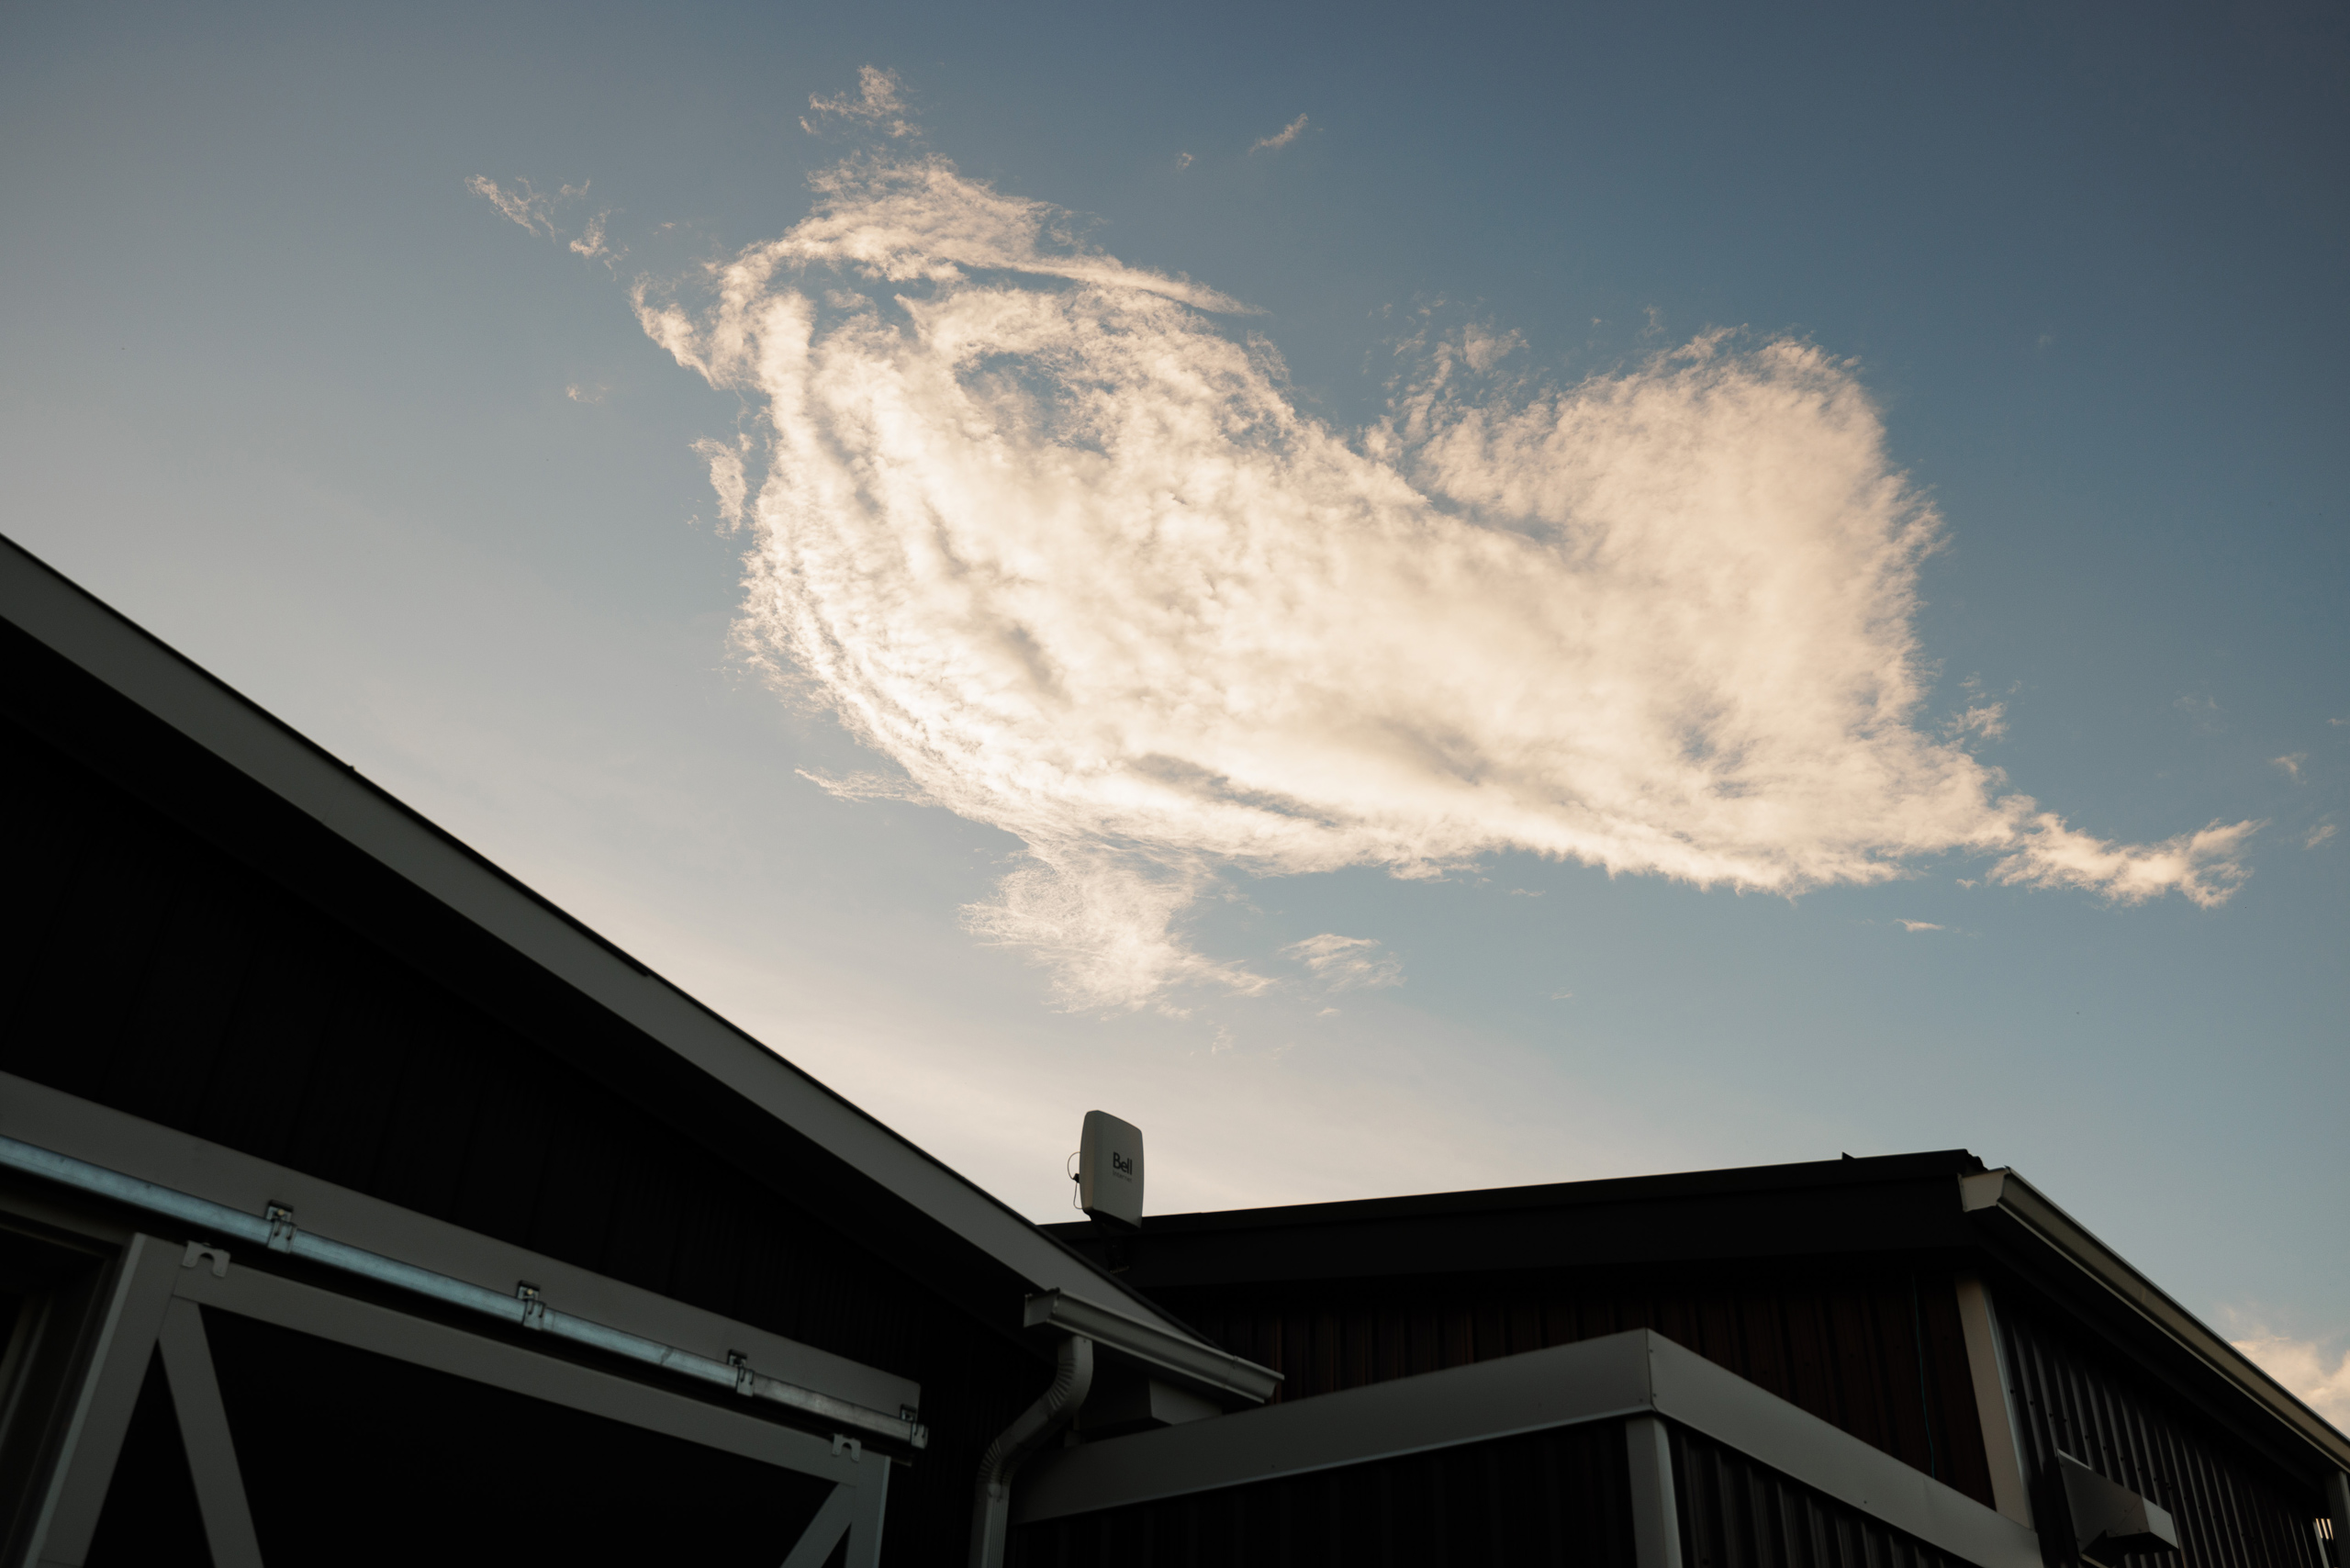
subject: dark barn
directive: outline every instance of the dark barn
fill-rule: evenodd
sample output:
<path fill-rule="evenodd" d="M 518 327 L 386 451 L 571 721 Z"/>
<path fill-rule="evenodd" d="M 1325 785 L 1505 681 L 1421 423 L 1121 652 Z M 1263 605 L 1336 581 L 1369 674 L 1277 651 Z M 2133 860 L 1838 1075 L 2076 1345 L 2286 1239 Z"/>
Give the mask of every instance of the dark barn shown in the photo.
<path fill-rule="evenodd" d="M 1960 1152 L 1144 1220 L 1139 1231 L 1028 1223 L 15 547 L 0 543 L 0 719 L 8 811 L 0 1010 L 0 1562 L 30 1564 L 647 1561 L 778 1564 L 1560 1563 L 1672 1568 L 2343 1568 L 2350 1444 L 2017 1177 Z"/>

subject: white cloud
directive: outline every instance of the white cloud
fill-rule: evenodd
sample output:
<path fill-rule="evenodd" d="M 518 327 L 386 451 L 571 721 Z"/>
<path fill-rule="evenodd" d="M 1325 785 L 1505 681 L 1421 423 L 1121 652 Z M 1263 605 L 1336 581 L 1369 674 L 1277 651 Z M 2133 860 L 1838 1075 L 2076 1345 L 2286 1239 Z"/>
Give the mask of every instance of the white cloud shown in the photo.
<path fill-rule="evenodd" d="M 2270 758 L 2272 765 L 2281 769 L 2295 782 L 2300 782 L 2301 766 L 2307 759 L 2307 753 L 2297 753 Z"/>
<path fill-rule="evenodd" d="M 859 70 L 859 93 L 854 99 L 845 94 L 827 99 L 811 94 L 809 106 L 817 118 L 837 118 L 867 125 L 898 140 L 920 135 L 919 129 L 908 116 L 901 80 L 895 73 L 867 65 Z M 800 119 L 802 129 L 813 134 L 816 127 L 806 118 Z"/>
<path fill-rule="evenodd" d="M 2007 733 L 2005 704 L 1995 701 L 1975 701 L 1949 721 L 1948 731 L 1954 735 L 1961 736 L 1972 734 L 1985 741 L 1994 741 L 2004 737 Z"/>
<path fill-rule="evenodd" d="M 1308 116 L 1302 114 L 1277 133 L 1259 139 L 1249 148 L 1251 153 L 1260 151 L 1277 151 L 1289 145 L 1302 134 L 1308 123 Z"/>
<path fill-rule="evenodd" d="M 705 299 L 636 295 L 644 330 L 714 385 L 745 392 L 761 424 L 756 447 L 706 450 L 722 505 L 751 529 L 744 640 L 903 772 L 880 790 L 940 805 L 1019 835 L 1031 856 L 970 924 L 1048 962 L 1068 1006 L 1144 1006 L 1191 982 L 1258 991 L 1268 979 L 1198 951 L 1180 931 L 1184 913 L 1228 871 L 1297 874 L 1360 865 L 1425 877 L 1508 849 L 1713 886 L 1780 891 L 1898 879 L 1920 857 L 1955 851 L 1994 856 L 1991 879 L 2137 901 L 2172 890 L 2214 905 L 2242 881 L 2248 821 L 2133 847 L 2099 841 L 2018 793 L 1953 735 L 1920 728 L 1925 680 L 1913 631 L 1918 570 L 1940 522 L 1887 455 L 1881 417 L 1850 365 L 1799 342 L 1709 334 L 1621 372 L 1549 390 L 1480 377 L 1508 335 L 1432 344 L 1375 427 L 1338 431 L 1297 406 L 1275 351 L 1201 314 L 1241 308 L 1209 287 L 1126 265 L 1076 241 L 1067 214 L 997 192 L 936 158 L 862 155 L 816 178 L 816 207 L 786 235 L 709 269 Z"/>
<path fill-rule="evenodd" d="M 718 499 L 722 516 L 730 530 L 740 529 L 744 524 L 748 488 L 742 447 L 705 438 L 694 442 L 691 448 L 708 463 L 711 483 Z"/>
<path fill-rule="evenodd" d="M 1928 922 L 1900 919 L 1896 921 L 1907 933 L 1931 932 L 1943 931 L 1948 928 L 1941 924 Z"/>
<path fill-rule="evenodd" d="M 2231 1343 L 2304 1403 L 2343 1431 L 2350 1431 L 2350 1348 L 2331 1350 L 2321 1342 L 2260 1330 Z"/>
<path fill-rule="evenodd" d="M 2306 835 L 2303 842 L 2305 850 L 2312 850 L 2334 836 L 2337 831 L 2334 823 L 2327 823 L 2315 827 Z"/>
<path fill-rule="evenodd" d="M 1181 151 L 1176 156 L 1175 166 L 1179 171 L 1188 169 L 1194 161 L 1194 155 L 1188 151 Z"/>
<path fill-rule="evenodd" d="M 1395 955 L 1377 953 L 1381 945 L 1376 939 L 1346 936 L 1325 933 L 1283 947 L 1282 955 L 1303 963 L 1334 992 L 1357 987 L 1382 988 L 1403 984 L 1402 962 Z"/>
<path fill-rule="evenodd" d="M 538 192 L 528 180 L 520 180 L 511 191 L 483 175 L 473 175 L 464 182 L 467 189 L 489 201 L 500 214 L 536 236 L 561 242 L 565 238 L 553 220 L 554 209 L 586 196 L 590 183 L 561 186 L 553 193 Z M 587 259 L 605 261 L 609 268 L 620 254 L 606 244 L 605 234 L 610 210 L 598 212 L 588 219 L 578 237 L 568 240 L 568 250 Z"/>

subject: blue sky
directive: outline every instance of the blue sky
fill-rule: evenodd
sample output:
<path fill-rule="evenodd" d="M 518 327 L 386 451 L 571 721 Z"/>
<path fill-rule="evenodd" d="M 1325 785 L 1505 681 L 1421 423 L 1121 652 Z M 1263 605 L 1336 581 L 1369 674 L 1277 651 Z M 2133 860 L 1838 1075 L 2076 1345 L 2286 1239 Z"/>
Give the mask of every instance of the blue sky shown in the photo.
<path fill-rule="evenodd" d="M 1016 1205 L 1052 1218 L 1080 1113 L 1099 1104 L 1146 1127 L 1159 1211 L 1964 1145 L 2023 1171 L 2189 1304 L 2350 1412 L 2350 1050 L 2344 1041 L 2350 741 L 2344 481 L 2344 23 L 2337 10 L 2003 6 L 1282 9 L 679 6 L 15 11 L 0 26 L 0 375 L 9 533 Z M 712 270 L 766 246 L 744 298 L 806 316 L 810 357 L 727 360 Z M 745 465 L 742 523 L 712 486 L 711 454 Z"/>

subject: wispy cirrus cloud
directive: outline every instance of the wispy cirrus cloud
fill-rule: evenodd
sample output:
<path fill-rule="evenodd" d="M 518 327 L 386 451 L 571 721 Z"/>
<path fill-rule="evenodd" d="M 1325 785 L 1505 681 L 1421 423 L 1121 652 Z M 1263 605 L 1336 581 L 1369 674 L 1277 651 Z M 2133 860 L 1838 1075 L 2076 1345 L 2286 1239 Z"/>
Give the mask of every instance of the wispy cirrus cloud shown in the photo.
<path fill-rule="evenodd" d="M 1393 954 L 1381 953 L 1378 940 L 1325 933 L 1283 947 L 1282 955 L 1302 963 L 1333 992 L 1360 987 L 1384 988 L 1403 983 L 1402 960 Z"/>
<path fill-rule="evenodd" d="M 2252 822 L 2219 823 L 2149 846 L 2104 842 L 2014 790 L 1964 744 L 1998 733 L 1996 709 L 1944 725 L 1930 717 L 1914 629 L 1919 569 L 1942 524 L 1888 455 L 1881 417 L 1851 364 L 1802 342 L 1709 333 L 1617 372 L 1556 387 L 1484 375 L 1516 342 L 1494 332 L 1419 342 L 1384 419 L 1339 430 L 1298 406 L 1272 347 L 1214 319 L 1243 308 L 1208 286 L 1127 264 L 1082 242 L 1067 213 L 972 179 L 944 160 L 882 146 L 816 176 L 811 214 L 675 291 L 639 286 L 640 321 L 685 367 L 751 400 L 755 439 L 703 445 L 722 510 L 750 535 L 743 635 L 776 676 L 826 706 L 902 775 L 854 787 L 934 803 L 1019 835 L 1030 857 L 968 920 L 1050 966 L 1065 1006 L 1158 1006 L 1189 983 L 1257 991 L 1270 979 L 1203 952 L 1183 935 L 1187 913 L 1226 875 L 1373 868 L 1424 878 L 1510 849 L 1707 886 L 1780 891 L 1891 880 L 1949 851 L 1988 857 L 1991 881 L 2081 889 L 2126 903 L 2170 892 L 2216 905 L 2240 883 Z M 1325 977 L 1367 949 L 1291 950 Z"/>
<path fill-rule="evenodd" d="M 828 98 L 811 94 L 809 107 L 817 121 L 837 119 L 871 129 L 896 140 L 915 137 L 921 134 L 904 101 L 902 83 L 895 73 L 867 65 L 860 69 L 858 94 L 854 98 L 845 94 Z M 817 126 L 804 116 L 800 122 L 803 129 L 813 134 Z"/>
<path fill-rule="evenodd" d="M 590 260 L 616 261 L 619 255 L 605 243 L 610 208 L 592 214 L 576 236 L 569 237 L 554 223 L 554 209 L 588 196 L 589 183 L 560 186 L 554 192 L 538 192 L 529 180 L 518 180 L 511 190 L 483 175 L 473 175 L 464 182 L 467 189 L 489 201 L 502 216 L 537 236 L 566 244 L 570 252 Z"/>
<path fill-rule="evenodd" d="M 1279 131 L 1259 139 L 1249 149 L 1250 153 L 1265 151 L 1277 151 L 1286 147 L 1298 139 L 1308 126 L 1308 116 L 1302 114 Z"/>

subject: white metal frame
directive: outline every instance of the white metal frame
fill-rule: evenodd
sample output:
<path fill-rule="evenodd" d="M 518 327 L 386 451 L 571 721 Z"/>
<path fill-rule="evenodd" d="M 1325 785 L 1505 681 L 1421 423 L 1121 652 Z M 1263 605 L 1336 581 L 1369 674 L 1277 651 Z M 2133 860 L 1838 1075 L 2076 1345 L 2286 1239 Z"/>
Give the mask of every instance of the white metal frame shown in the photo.
<path fill-rule="evenodd" d="M 17 1077 L 0 1071 L 0 1135 L 251 1215 L 262 1215 L 272 1204 L 291 1208 L 300 1228 L 513 1299 L 518 1282 L 530 1281 L 551 1307 L 721 1362 L 736 1351 L 759 1372 L 867 1408 L 889 1413 L 920 1406 L 920 1383 L 659 1294 Z M 234 1238 L 217 1234 L 207 1238 L 234 1244 Z"/>
<path fill-rule="evenodd" d="M 2038 1537 L 2016 1521 L 1651 1330 L 1641 1329 L 1052 1451 L 1031 1462 L 1013 1505 L 1015 1525 L 1568 1426 L 1624 1419 L 1632 1464 L 1639 1568 L 1677 1568 L 1681 1554 L 1665 1420 L 1680 1423 L 1979 1568 L 2042 1568 Z"/>
<path fill-rule="evenodd" d="M 102 1326 L 46 1488 L 25 1561 L 43 1568 L 81 1568 L 86 1558 L 151 1357 L 160 1349 L 215 1568 L 262 1568 L 259 1542 L 205 1334 L 204 1310 L 229 1312 L 827 1481 L 833 1488 L 784 1561 L 784 1568 L 819 1568 L 847 1536 L 849 1568 L 876 1568 L 891 1461 L 852 1441 L 825 1439 L 677 1393 L 235 1263 L 218 1245 L 133 1233 L 118 1261 Z"/>

